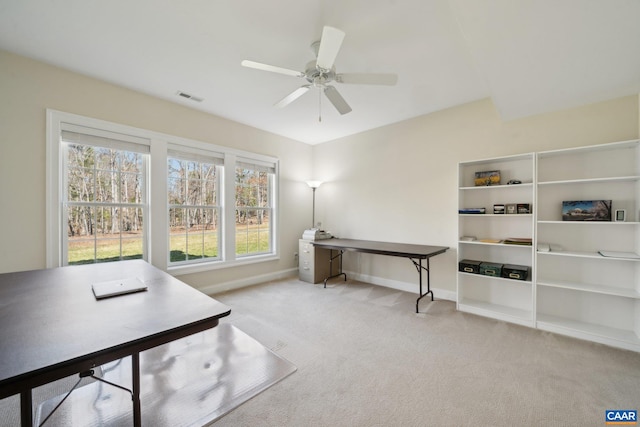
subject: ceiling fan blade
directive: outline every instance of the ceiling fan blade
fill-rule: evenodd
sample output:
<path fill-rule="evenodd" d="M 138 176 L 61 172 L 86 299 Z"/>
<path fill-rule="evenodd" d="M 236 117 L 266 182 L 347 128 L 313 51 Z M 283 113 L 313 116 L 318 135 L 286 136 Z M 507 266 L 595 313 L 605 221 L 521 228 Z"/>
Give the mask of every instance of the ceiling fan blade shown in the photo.
<path fill-rule="evenodd" d="M 242 66 L 255 69 L 272 72 L 288 75 L 296 77 L 304 77 L 304 73 L 297 71 L 275 66 L 270 65 L 256 62 L 248 60 L 243 60 L 241 63 Z"/>
<path fill-rule="evenodd" d="M 344 74 L 337 74 L 335 78 L 337 82 L 349 84 L 383 85 L 387 85 L 392 86 L 397 84 L 398 76 L 395 74 L 364 73 L 363 73 L 348 73 Z"/>
<path fill-rule="evenodd" d="M 338 111 L 342 115 L 348 113 L 353 110 L 351 108 L 344 99 L 339 93 L 335 87 L 331 86 L 327 86 L 324 90 L 325 95 Z"/>
<path fill-rule="evenodd" d="M 331 70 L 333 66 L 338 53 L 341 47 L 345 34 L 343 31 L 329 26 L 324 26 L 323 31 L 318 50 L 316 65 L 320 68 L 326 70 Z"/>
<path fill-rule="evenodd" d="M 310 85 L 303 85 L 279 101 L 274 105 L 275 107 L 282 108 L 286 106 L 297 99 L 304 94 L 310 89 Z"/>

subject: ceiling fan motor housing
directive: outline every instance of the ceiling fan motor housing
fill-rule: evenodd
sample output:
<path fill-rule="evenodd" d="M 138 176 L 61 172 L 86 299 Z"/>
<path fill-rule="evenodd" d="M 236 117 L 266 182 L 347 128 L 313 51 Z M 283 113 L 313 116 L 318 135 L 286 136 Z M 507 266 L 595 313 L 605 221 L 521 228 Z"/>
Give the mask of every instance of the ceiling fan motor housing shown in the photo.
<path fill-rule="evenodd" d="M 315 59 L 307 63 L 304 74 L 307 81 L 315 86 L 322 86 L 325 84 L 335 80 L 335 67 L 329 70 L 325 70 L 317 67 Z"/>

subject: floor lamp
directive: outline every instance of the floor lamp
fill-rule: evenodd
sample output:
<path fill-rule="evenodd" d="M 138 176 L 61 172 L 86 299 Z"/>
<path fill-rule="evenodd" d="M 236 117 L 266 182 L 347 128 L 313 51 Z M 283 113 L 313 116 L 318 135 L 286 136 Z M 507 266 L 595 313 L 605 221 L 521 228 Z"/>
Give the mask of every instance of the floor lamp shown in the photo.
<path fill-rule="evenodd" d="M 313 190 L 313 198 L 312 219 L 312 225 L 311 229 L 315 229 L 315 194 L 316 190 L 322 183 L 322 181 L 306 181 L 307 185 Z"/>

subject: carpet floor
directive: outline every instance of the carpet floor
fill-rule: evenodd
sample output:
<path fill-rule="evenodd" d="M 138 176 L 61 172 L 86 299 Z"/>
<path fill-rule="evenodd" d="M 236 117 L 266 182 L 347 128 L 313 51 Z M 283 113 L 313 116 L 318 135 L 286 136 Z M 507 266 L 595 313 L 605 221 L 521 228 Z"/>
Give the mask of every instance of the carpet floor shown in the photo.
<path fill-rule="evenodd" d="M 216 427 L 235 426 L 603 426 L 607 409 L 640 409 L 640 354 L 456 311 L 452 301 L 422 299 L 419 315 L 415 313 L 415 294 L 354 281 L 337 281 L 326 289 L 291 278 L 218 294 L 213 297 L 233 308 L 231 316 L 225 319 L 298 367 L 295 374 L 247 402 L 215 423 Z"/>

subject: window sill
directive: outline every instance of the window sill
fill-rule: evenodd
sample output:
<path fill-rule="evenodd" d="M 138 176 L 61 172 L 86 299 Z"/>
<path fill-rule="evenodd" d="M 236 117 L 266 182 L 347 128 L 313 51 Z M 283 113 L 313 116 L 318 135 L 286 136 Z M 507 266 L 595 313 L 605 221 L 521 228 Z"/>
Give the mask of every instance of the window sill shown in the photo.
<path fill-rule="evenodd" d="M 236 267 L 244 265 L 253 264 L 264 262 L 278 260 L 280 255 L 272 254 L 268 254 L 266 255 L 261 255 L 245 257 L 231 261 L 220 261 L 203 262 L 194 264 L 174 266 L 170 266 L 166 269 L 168 273 L 174 276 L 179 276 L 189 274 L 228 268 Z"/>

